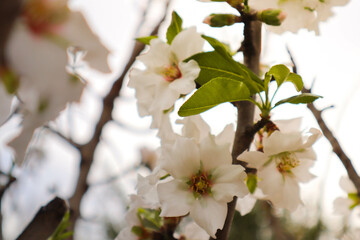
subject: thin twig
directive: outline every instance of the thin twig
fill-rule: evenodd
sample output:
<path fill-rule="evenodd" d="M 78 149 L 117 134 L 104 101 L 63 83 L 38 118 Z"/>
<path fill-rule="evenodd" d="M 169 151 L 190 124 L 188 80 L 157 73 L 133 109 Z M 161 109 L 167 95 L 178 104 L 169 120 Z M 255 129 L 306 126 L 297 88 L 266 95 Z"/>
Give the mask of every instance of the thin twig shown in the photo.
<path fill-rule="evenodd" d="M 347 172 L 350 179 L 356 187 L 358 195 L 360 196 L 360 178 L 354 167 L 350 158 L 346 154 L 342 148 L 338 140 L 334 135 L 325 122 L 322 116 L 322 113 L 326 108 L 322 110 L 318 110 L 312 102 L 306 105 L 310 111 L 311 111 L 323 133 L 331 145 L 333 151 L 338 157 L 344 166 Z M 292 55 L 289 49 L 287 49 L 291 60 L 293 65 L 293 72 L 297 74 L 297 69 L 296 64 Z M 311 88 L 305 88 L 305 86 L 302 90 L 303 93 L 311 93 Z"/>
<path fill-rule="evenodd" d="M 98 122 L 96 125 L 94 133 L 90 141 L 79 148 L 80 153 L 81 157 L 80 164 L 80 172 L 78 182 L 73 196 L 69 199 L 71 210 L 71 218 L 70 220 L 72 224 L 72 231 L 75 227 L 75 222 L 80 216 L 80 203 L 82 198 L 87 191 L 88 187 L 87 179 L 90 169 L 92 163 L 94 159 L 94 154 L 97 146 L 100 141 L 101 136 L 103 128 L 108 122 L 112 120 L 112 112 L 114 107 L 114 103 L 115 99 L 119 96 L 125 77 L 133 64 L 136 60 L 136 57 L 145 49 L 145 45 L 139 42 L 136 42 L 129 60 L 124 69 L 120 77 L 116 80 L 108 93 L 103 100 L 103 109 Z M 167 10 L 169 5 L 169 0 L 166 6 L 166 10 L 163 17 L 151 33 L 151 35 L 157 35 L 158 30 L 161 24 L 165 18 Z M 144 21 L 141 21 L 140 27 Z"/>
<path fill-rule="evenodd" d="M 71 145 L 75 148 L 79 149 L 83 146 L 75 142 L 71 139 L 67 137 L 60 132 L 54 129 L 48 125 L 44 125 L 43 128 L 50 131 L 52 133 L 56 135 Z"/>

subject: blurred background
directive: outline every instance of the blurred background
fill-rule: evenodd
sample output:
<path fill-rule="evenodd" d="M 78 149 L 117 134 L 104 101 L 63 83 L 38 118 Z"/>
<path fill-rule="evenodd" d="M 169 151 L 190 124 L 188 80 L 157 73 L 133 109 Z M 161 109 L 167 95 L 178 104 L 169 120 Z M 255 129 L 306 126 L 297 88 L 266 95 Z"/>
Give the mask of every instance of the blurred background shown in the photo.
<path fill-rule="evenodd" d="M 92 136 L 102 109 L 102 101 L 116 79 L 122 74 L 129 59 L 137 37 L 149 35 L 167 11 L 166 17 L 159 29 L 159 37 L 163 39 L 170 20 L 172 10 L 176 10 L 183 20 L 184 27 L 197 26 L 198 32 L 214 37 L 229 44 L 232 50 L 237 50 L 243 38 L 241 24 L 222 28 L 212 28 L 202 22 L 205 17 L 212 13 L 234 13 L 225 3 L 202 3 L 195 0 L 173 0 L 167 8 L 165 0 L 69 0 L 70 9 L 82 12 L 92 29 L 111 52 L 108 60 L 112 74 L 102 74 L 88 67 L 81 68 L 78 72 L 87 82 L 79 103 L 72 103 L 49 125 L 79 144 L 85 144 Z M 288 33 L 278 35 L 263 29 L 262 71 L 275 64 L 291 64 L 287 48 L 291 51 L 306 87 L 312 86 L 313 93 L 324 96 L 314 104 L 320 109 L 335 106 L 323 112 L 323 116 L 357 169 L 360 169 L 360 150 L 357 136 L 360 132 L 358 127 L 360 94 L 360 70 L 359 66 L 360 46 L 360 29 L 357 25 L 360 21 L 360 1 L 351 0 L 348 5 L 334 9 L 335 15 L 326 22 L 320 24 L 320 36 L 303 29 L 296 34 Z M 75 239 L 82 240 L 114 239 L 119 231 L 125 226 L 124 218 L 129 194 L 135 193 L 137 174 L 150 174 L 149 166 L 156 157 L 154 151 L 160 146 L 155 130 L 150 130 L 151 118 L 139 118 L 133 89 L 128 89 L 126 77 L 112 114 L 113 120 L 106 124 L 102 132 L 87 179 L 88 188 L 81 200 L 81 217 L 77 222 Z M 30 146 L 38 154 L 32 154 L 21 167 L 14 167 L 11 174 L 17 179 L 3 194 L 1 208 L 4 240 L 15 239 L 32 219 L 38 208 L 57 196 L 68 199 L 73 195 L 78 180 L 80 155 L 76 149 L 54 133 L 40 127 Z M 333 214 L 333 199 L 346 194 L 339 188 L 339 178 L 347 173 L 340 161 L 333 153 L 327 139 L 323 138 L 314 145 L 319 158 L 311 171 L 318 177 L 302 187 L 303 206 L 293 213 L 278 210 L 276 214 L 286 229 L 299 239 L 358 239 L 356 229 L 360 226 L 358 212 L 346 218 Z M 269 239 L 269 221 L 259 203 L 252 213 L 243 218 L 237 217 L 235 223 L 246 227 L 241 228 L 243 239 Z M 223 104 L 202 114 L 214 133 L 220 132 L 227 123 L 235 123 L 236 111 L 231 104 Z M 275 109 L 273 119 L 303 118 L 302 129 L 318 126 L 307 106 L 283 106 Z M 17 122 L 11 121 L 0 127 L 0 137 L 2 144 L 0 150 L 0 170 L 6 174 L 12 167 L 12 150 L 5 145 L 5 140 L 16 130 Z M 283 85 L 278 97 L 296 94 L 292 86 Z M 174 110 L 173 119 L 179 118 Z"/>

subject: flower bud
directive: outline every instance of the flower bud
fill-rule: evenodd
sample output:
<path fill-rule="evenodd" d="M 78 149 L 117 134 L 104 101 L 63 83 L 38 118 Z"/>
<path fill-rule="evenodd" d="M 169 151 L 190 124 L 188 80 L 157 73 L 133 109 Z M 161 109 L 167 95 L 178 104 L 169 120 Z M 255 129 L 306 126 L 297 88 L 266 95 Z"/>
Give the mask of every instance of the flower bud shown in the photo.
<path fill-rule="evenodd" d="M 211 15 L 205 18 L 203 22 L 204 23 L 209 25 L 212 27 L 220 27 L 233 25 L 238 17 L 234 15 L 230 14 L 211 14 Z"/>
<path fill-rule="evenodd" d="M 279 9 L 266 9 L 262 11 L 259 11 L 257 14 L 257 18 L 258 20 L 263 22 L 266 24 L 274 26 L 279 26 L 283 22 L 286 17 L 286 13 Z"/>

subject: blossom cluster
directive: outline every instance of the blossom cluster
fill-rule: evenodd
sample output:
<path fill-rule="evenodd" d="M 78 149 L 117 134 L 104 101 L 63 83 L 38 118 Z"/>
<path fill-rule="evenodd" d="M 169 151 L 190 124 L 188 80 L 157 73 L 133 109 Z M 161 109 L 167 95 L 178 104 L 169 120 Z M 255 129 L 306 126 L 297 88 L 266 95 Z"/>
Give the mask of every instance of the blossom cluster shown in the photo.
<path fill-rule="evenodd" d="M 257 199 L 269 200 L 275 207 L 285 208 L 293 212 L 302 203 L 299 184 L 307 182 L 315 177 L 309 171 L 316 157 L 312 146 L 321 135 L 319 130 L 311 129 L 307 132 L 297 130 L 299 126 L 299 121 L 291 121 L 287 125 L 281 122 L 275 127 L 262 133 L 260 144 L 262 148 L 255 151 L 246 151 L 236 158 L 257 171 L 256 179 L 257 185 L 256 189 L 251 189 L 246 185 L 249 178 L 244 167 L 238 164 L 234 165 L 231 153 L 234 130 L 232 124 L 225 127 L 222 133 L 216 136 L 211 134 L 210 128 L 200 116 L 195 115 L 176 122 L 183 124 L 182 133 L 178 134 L 173 131 L 169 116 L 175 102 L 184 95 L 195 89 L 195 80 L 201 71 L 197 63 L 193 60 L 187 61 L 193 54 L 201 52 L 203 42 L 195 28 L 189 28 L 178 33 L 171 44 L 163 42 L 159 39 L 150 40 L 150 49 L 137 58 L 145 65 L 144 69 L 134 68 L 130 74 L 129 86 L 135 88 L 140 116 L 151 115 L 153 120 L 152 127 L 160 129 L 158 135 L 161 139 L 161 146 L 159 150 L 158 163 L 152 174 L 146 177 L 139 176 L 138 191 L 137 195 L 132 196 L 132 200 L 127 217 L 129 225 L 121 231 L 117 239 L 145 239 L 158 234 L 163 234 L 164 227 L 153 228 L 146 225 L 136 209 L 147 209 L 147 211 L 160 211 L 156 218 L 162 218 L 162 224 L 166 225 L 169 218 L 178 221 L 188 217 L 206 232 L 204 239 L 210 236 L 214 238 L 217 230 L 223 228 L 227 212 L 227 203 L 231 202 L 235 197 L 239 198 L 238 209 L 242 214 L 248 213 L 254 205 Z M 188 235 L 185 239 L 191 239 Z"/>

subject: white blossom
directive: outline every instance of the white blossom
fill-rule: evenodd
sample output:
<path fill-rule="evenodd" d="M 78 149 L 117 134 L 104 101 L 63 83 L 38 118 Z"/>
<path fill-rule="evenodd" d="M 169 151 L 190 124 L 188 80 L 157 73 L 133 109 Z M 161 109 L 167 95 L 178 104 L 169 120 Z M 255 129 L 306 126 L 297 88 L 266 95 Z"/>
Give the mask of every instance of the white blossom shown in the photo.
<path fill-rule="evenodd" d="M 67 47 L 73 46 L 87 51 L 84 60 L 88 61 L 89 65 L 105 72 L 109 72 L 107 60 L 108 51 L 90 29 L 81 13 L 70 11 L 65 0 L 27 0 L 24 4 L 21 16 L 16 22 L 13 30 L 9 37 L 8 43 L 6 47 L 6 54 L 9 66 L 20 78 L 20 84 L 17 94 L 21 102 L 20 107 L 20 112 L 23 116 L 23 129 L 21 134 L 9 144 L 15 149 L 17 163 L 21 164 L 24 159 L 26 149 L 35 129 L 46 122 L 55 118 L 66 106 L 68 102 L 79 100 L 84 86 L 78 79 L 67 72 L 66 68 L 68 64 Z"/>
<path fill-rule="evenodd" d="M 263 148 L 264 152 L 251 151 L 242 153 L 237 159 L 248 163 L 249 167 L 253 167 L 257 169 L 257 174 L 259 181 L 258 186 L 266 196 L 266 198 L 272 201 L 275 206 L 285 208 L 293 211 L 301 204 L 299 182 L 309 182 L 314 176 L 309 172 L 309 168 L 313 165 L 313 161 L 316 157 L 315 153 L 311 146 L 318 139 L 321 134 L 319 130 L 311 129 L 309 135 L 305 136 L 300 132 L 283 133 L 280 131 L 276 131 L 263 140 Z"/>
<path fill-rule="evenodd" d="M 355 186 L 351 180 L 347 177 L 344 176 L 340 178 L 340 185 L 343 190 L 347 193 L 347 197 L 339 197 L 334 200 L 334 212 L 337 214 L 345 215 L 346 216 L 350 214 L 352 210 L 360 204 L 360 199 L 357 193 Z"/>
<path fill-rule="evenodd" d="M 198 64 L 193 60 L 186 62 L 182 62 L 187 58 L 202 51 L 204 41 L 193 27 L 179 33 L 173 40 L 170 45 L 158 39 L 151 40 L 150 45 L 150 50 L 137 58 L 140 61 L 147 67 L 144 71 L 136 68 L 131 71 L 130 76 L 129 87 L 135 88 L 138 102 L 138 109 L 141 116 L 151 115 L 153 117 L 152 128 L 162 128 L 171 131 L 171 127 L 168 114 L 164 113 L 172 108 L 176 100 L 182 95 L 187 94 L 195 89 L 195 81 L 200 71 Z"/>
<path fill-rule="evenodd" d="M 277 27 L 273 26 L 267 26 L 268 29 L 274 32 L 278 33 L 282 33 L 288 31 L 295 33 L 301 28 L 305 28 L 311 31 L 315 31 L 318 35 L 319 27 L 319 22 L 326 20 L 333 15 L 332 8 L 338 6 L 342 6 L 348 3 L 349 0 L 325 0 L 321 1 L 317 0 L 280 0 L 282 1 L 274 0 L 249 0 L 250 7 L 257 10 L 261 10 L 270 8 L 275 9 L 280 9 L 284 11 L 287 16 L 280 26 Z"/>
<path fill-rule="evenodd" d="M 189 213 L 191 218 L 211 236 L 214 237 L 217 229 L 222 229 L 227 213 L 227 203 L 231 201 L 234 196 L 244 197 L 249 191 L 244 183 L 246 175 L 242 166 L 236 165 L 232 165 L 232 160 L 228 145 L 217 145 L 213 136 L 210 135 L 198 144 L 194 139 L 178 137 L 174 144 L 166 144 L 163 146 L 161 167 L 173 177 L 171 181 L 158 184 L 158 194 L 162 210 L 161 216 L 173 217 L 178 216 L 183 216 Z"/>

